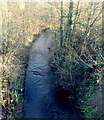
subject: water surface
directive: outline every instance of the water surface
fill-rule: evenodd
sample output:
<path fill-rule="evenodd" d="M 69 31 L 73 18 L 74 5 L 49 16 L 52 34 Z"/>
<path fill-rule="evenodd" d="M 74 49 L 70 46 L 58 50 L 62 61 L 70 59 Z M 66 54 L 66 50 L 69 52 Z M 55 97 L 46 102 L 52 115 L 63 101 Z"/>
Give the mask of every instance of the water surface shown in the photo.
<path fill-rule="evenodd" d="M 24 109 L 24 118 L 62 118 L 80 118 L 80 114 L 78 110 L 78 109 L 75 108 L 74 103 L 72 105 L 72 103 L 70 104 L 65 101 L 61 101 L 60 98 L 57 97 L 55 90 L 55 88 L 53 88 L 52 80 L 50 75 L 49 64 L 48 66 L 49 56 L 49 47 L 50 47 L 52 42 L 51 31 L 47 30 L 42 34 L 34 44 L 30 53 L 30 57 L 27 70 L 25 84 L 25 97 L 26 103 Z"/>

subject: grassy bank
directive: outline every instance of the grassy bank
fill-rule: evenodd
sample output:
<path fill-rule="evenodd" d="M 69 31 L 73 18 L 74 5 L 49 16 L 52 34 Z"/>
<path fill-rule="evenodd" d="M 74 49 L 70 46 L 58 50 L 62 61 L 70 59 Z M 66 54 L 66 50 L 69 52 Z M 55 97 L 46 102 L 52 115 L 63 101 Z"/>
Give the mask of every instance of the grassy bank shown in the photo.
<path fill-rule="evenodd" d="M 12 62 L 11 62 L 13 67 L 12 68 L 10 72 L 11 74 L 12 75 L 7 77 L 8 74 L 3 75 L 2 80 L 3 78 L 2 83 L 2 96 L 1 94 L 2 102 L 2 106 L 4 111 L 3 116 L 3 117 L 11 120 L 12 119 L 18 118 L 22 118 L 22 114 L 24 102 L 25 102 L 24 99 L 24 87 L 26 72 L 27 64 L 28 66 L 29 54 L 33 44 L 40 34 L 36 34 L 38 35 L 34 35 L 34 40 L 32 42 L 28 43 L 28 45 L 23 47 L 23 48 L 18 50 L 18 52 L 16 52 L 16 54 L 12 56 Z M 6 65 L 8 65 L 7 63 Z"/>

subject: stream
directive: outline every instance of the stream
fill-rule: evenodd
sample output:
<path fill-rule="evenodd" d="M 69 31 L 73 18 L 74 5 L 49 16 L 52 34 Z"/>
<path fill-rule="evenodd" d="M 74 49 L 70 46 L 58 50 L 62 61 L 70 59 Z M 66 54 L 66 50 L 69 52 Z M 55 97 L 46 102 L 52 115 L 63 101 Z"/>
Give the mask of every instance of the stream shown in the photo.
<path fill-rule="evenodd" d="M 60 119 L 67 118 L 79 118 L 80 120 L 82 119 L 79 111 L 74 105 L 74 103 L 66 103 L 66 101 L 60 101 L 56 94 L 55 89 L 53 86 L 53 85 L 50 73 L 52 71 L 50 71 L 48 63 L 49 59 L 49 52 L 50 54 L 49 47 L 51 46 L 52 40 L 51 32 L 49 29 L 39 36 L 39 37 L 35 42 L 30 53 L 30 56 L 26 74 L 25 85 L 25 94 L 24 92 L 26 102 L 24 106 L 23 117 L 24 118 L 56 118 Z"/>

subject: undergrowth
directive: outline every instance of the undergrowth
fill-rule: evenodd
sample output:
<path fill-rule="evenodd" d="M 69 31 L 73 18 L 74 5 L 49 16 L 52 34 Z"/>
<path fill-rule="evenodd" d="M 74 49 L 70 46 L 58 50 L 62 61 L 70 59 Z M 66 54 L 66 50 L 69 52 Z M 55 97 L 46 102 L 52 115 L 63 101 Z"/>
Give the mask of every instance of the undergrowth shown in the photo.
<path fill-rule="evenodd" d="M 5 108 L 6 113 L 3 117 L 7 119 L 13 119 L 22 118 L 23 116 L 23 109 L 25 101 L 24 100 L 24 90 L 26 71 L 28 63 L 29 58 L 29 54 L 32 46 L 35 41 L 39 35 L 35 35 L 34 38 L 34 39 L 30 44 L 29 42 L 28 46 L 24 46 L 21 50 L 20 48 L 19 50 L 13 57 L 12 64 L 12 68 L 13 70 L 11 72 L 11 76 L 6 76 L 7 74 L 5 73 L 4 77 L 3 75 L 2 86 L 2 103 L 4 110 Z"/>
<path fill-rule="evenodd" d="M 74 91 L 75 95 L 74 98 L 78 104 L 78 106 L 77 106 L 80 110 L 84 118 L 93 118 L 100 117 L 95 114 L 100 111 L 98 111 L 99 103 L 101 101 L 97 101 L 97 103 L 94 102 L 97 96 L 96 91 L 99 93 L 103 92 L 102 91 L 102 74 L 103 64 L 94 64 L 93 61 L 87 61 L 85 57 L 83 62 L 73 51 L 70 48 L 66 47 L 60 48 L 59 44 L 58 43 L 58 34 L 56 38 L 54 38 L 54 40 L 51 50 L 52 51 L 50 67 L 51 67 L 52 72 L 56 79 L 55 81 L 55 85 L 58 90 L 60 90 L 60 85 L 62 89 L 62 90 L 69 91 L 69 92 L 68 96 L 70 97 L 73 93 Z M 99 59 L 99 61 L 101 60 L 102 62 L 102 59 Z M 84 62 L 85 60 L 86 60 L 86 62 Z M 102 112 L 101 110 L 100 113 Z M 57 41 L 55 41 L 56 39 Z"/>

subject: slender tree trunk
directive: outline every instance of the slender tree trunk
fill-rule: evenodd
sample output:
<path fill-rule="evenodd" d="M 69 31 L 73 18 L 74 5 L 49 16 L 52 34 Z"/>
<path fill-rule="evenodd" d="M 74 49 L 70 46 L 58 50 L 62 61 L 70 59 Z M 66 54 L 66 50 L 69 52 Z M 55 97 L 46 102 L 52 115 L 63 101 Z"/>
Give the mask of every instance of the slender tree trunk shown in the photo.
<path fill-rule="evenodd" d="M 67 41 L 68 39 L 69 43 L 71 41 L 70 37 L 71 37 L 72 23 L 72 19 L 73 9 L 73 1 L 70 0 L 69 4 L 70 2 L 69 6 L 69 10 L 68 17 L 67 27 L 65 39 Z"/>
<path fill-rule="evenodd" d="M 63 2 L 61 2 L 61 13 L 60 26 L 60 48 L 62 48 L 63 44 Z"/>
<path fill-rule="evenodd" d="M 72 19 L 73 15 L 72 17 L 73 11 L 73 2 L 74 1 L 70 0 L 69 8 L 68 19 L 68 29 L 67 36 L 66 36 L 68 40 L 68 45 L 70 41 L 70 43 L 70 45 L 72 41 L 73 42 L 71 39 L 72 35 L 71 36 L 72 32 L 72 23 L 73 23 Z M 73 50 L 71 51 L 70 60 L 70 82 L 72 86 L 73 83 L 72 71 L 73 61 Z"/>

